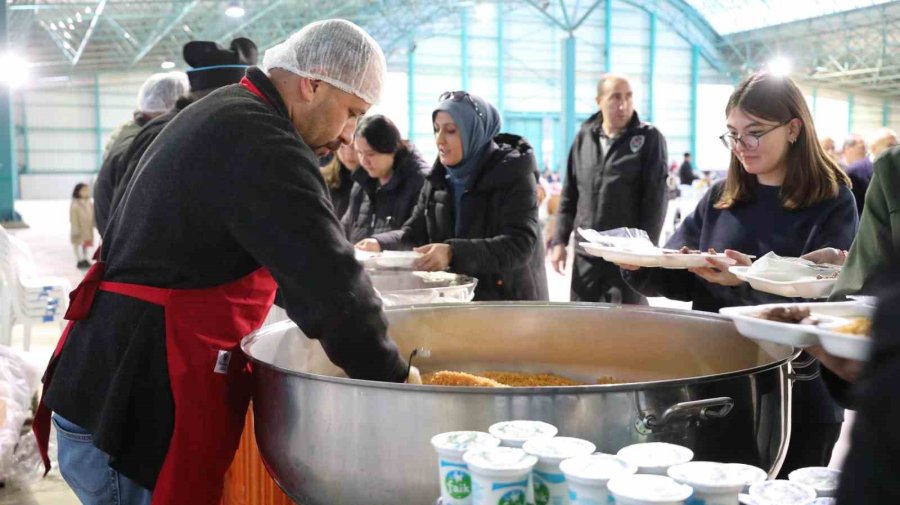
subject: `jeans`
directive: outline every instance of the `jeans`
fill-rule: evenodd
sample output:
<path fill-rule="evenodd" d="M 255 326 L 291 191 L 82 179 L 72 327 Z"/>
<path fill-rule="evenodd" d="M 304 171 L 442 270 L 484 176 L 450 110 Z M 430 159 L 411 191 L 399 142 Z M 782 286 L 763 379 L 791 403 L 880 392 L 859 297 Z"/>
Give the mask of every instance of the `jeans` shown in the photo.
<path fill-rule="evenodd" d="M 83 505 L 149 505 L 151 501 L 151 491 L 144 488 L 128 478 L 120 474 L 109 466 L 110 456 L 95 447 L 90 433 L 59 415 L 53 414 L 53 423 L 57 431 L 59 469 L 63 477 Z"/>

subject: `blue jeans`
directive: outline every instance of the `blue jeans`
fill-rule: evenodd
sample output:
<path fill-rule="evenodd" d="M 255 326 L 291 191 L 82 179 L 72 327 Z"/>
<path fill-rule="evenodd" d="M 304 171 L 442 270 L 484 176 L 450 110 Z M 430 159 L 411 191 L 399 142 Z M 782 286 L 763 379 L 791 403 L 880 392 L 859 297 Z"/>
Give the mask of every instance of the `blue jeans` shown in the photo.
<path fill-rule="evenodd" d="M 91 434 L 82 428 L 54 413 L 52 420 L 57 432 L 58 454 L 59 467 L 61 474 L 83 505 L 149 505 L 151 501 L 151 492 L 109 467 L 110 457 L 92 444 Z"/>

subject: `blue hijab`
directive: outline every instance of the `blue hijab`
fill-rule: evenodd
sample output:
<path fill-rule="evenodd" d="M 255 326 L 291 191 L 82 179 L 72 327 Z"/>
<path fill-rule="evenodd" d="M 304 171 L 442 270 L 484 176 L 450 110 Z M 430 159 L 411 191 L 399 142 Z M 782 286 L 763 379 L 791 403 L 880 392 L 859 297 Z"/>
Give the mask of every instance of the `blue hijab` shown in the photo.
<path fill-rule="evenodd" d="M 456 212 L 458 216 L 461 199 L 470 178 L 477 168 L 482 164 L 485 156 L 489 153 L 493 138 L 500 132 L 501 122 L 497 109 L 483 98 L 470 94 L 466 97 L 458 98 L 449 98 L 441 102 L 432 114 L 433 121 L 437 113 L 443 111 L 449 113 L 456 125 L 462 141 L 462 160 L 456 165 L 447 167 L 447 178 L 451 185 L 453 193 Z"/>

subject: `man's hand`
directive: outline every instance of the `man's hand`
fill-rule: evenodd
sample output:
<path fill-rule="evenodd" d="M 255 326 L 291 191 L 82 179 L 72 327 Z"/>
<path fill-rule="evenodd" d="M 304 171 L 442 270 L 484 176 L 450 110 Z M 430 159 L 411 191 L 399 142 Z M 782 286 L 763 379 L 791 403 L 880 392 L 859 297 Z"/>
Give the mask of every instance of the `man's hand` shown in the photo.
<path fill-rule="evenodd" d="M 416 252 L 422 253 L 424 255 L 413 262 L 413 269 L 423 271 L 441 271 L 447 269 L 451 263 L 453 255 L 451 245 L 440 243 L 430 244 L 413 249 Z"/>
<path fill-rule="evenodd" d="M 560 274 L 564 274 L 567 260 L 567 253 L 565 245 L 557 244 L 551 248 L 550 257 L 551 265 L 556 272 Z"/>
<path fill-rule="evenodd" d="M 817 264 L 831 264 L 840 266 L 844 264 L 846 257 L 846 252 L 833 248 L 824 248 L 809 253 L 800 257 Z"/>
<path fill-rule="evenodd" d="M 381 252 L 381 247 L 377 240 L 371 238 L 367 238 L 362 240 L 355 244 L 355 248 L 363 251 L 372 252 Z"/>
<path fill-rule="evenodd" d="M 832 355 L 827 352 L 820 346 L 813 346 L 803 349 L 808 353 L 816 358 L 824 366 L 846 381 L 853 383 L 857 381 L 865 363 L 863 362 L 839 357 Z"/>

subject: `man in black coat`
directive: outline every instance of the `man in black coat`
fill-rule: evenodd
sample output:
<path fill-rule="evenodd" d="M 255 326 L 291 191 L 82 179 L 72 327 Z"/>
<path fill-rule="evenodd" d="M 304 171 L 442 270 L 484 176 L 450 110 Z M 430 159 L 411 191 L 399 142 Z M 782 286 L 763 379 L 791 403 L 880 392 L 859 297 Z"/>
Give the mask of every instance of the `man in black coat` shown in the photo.
<path fill-rule="evenodd" d="M 287 313 L 310 338 L 318 338 L 330 359 L 353 378 L 399 382 L 406 381 L 410 368 L 389 336 L 381 304 L 329 204 L 325 183 L 319 171 L 318 158 L 350 142 L 357 121 L 380 96 L 386 65 L 382 51 L 371 37 L 349 21 L 328 20 L 309 25 L 282 44 L 267 51 L 263 67 L 248 69 L 246 82 L 219 89 L 177 115 L 149 147 L 110 222 L 102 251 L 103 281 L 177 290 L 219 288 L 265 268 L 280 290 Z M 69 424 L 82 428 L 83 438 L 107 455 L 103 468 L 92 468 L 92 480 L 124 476 L 147 490 L 154 490 L 173 435 L 175 408 L 167 358 L 167 321 L 164 307 L 114 292 L 98 290 L 88 314 L 72 327 L 42 401 Z M 83 472 L 89 460 L 59 456 L 62 471 Z"/>
<path fill-rule="evenodd" d="M 585 122 L 571 147 L 557 221 L 557 227 L 551 250 L 551 262 L 556 272 L 563 273 L 567 258 L 566 247 L 573 231 L 579 227 L 603 231 L 624 227 L 643 229 L 654 243 L 658 242 L 666 211 L 667 148 L 665 138 L 654 126 L 640 121 L 633 107 L 633 95 L 629 81 L 622 76 L 608 75 L 599 80 L 597 101 L 600 111 Z M 617 266 L 587 254 L 576 245 L 572 276 L 572 301 L 646 304 L 646 299 L 625 283 Z"/>
<path fill-rule="evenodd" d="M 129 151 L 134 141 L 146 125 L 153 119 L 166 114 L 175 107 L 177 102 L 187 91 L 186 80 L 183 73 L 175 72 L 155 74 L 146 80 L 139 91 L 138 98 L 139 109 L 135 112 L 133 120 L 122 129 L 108 147 L 108 152 L 103 161 L 95 182 L 93 194 L 96 225 L 102 238 L 111 212 L 111 201 L 127 169 Z"/>
<path fill-rule="evenodd" d="M 694 172 L 691 160 L 691 153 L 685 151 L 683 161 L 679 169 L 679 181 L 681 185 L 692 185 L 693 181 L 699 178 Z"/>
<path fill-rule="evenodd" d="M 258 49 L 251 40 L 244 38 L 233 39 L 228 49 L 220 47 L 217 43 L 206 41 L 190 41 L 183 48 L 183 58 L 193 68 L 186 73 L 190 84 L 190 94 L 178 100 L 172 110 L 154 118 L 135 134 L 124 153 L 114 164 L 115 171 L 122 175 L 116 180 L 109 197 L 107 215 L 112 215 L 121 200 L 127 186 L 133 178 L 139 162 L 145 151 L 168 123 L 182 110 L 193 102 L 202 98 L 218 88 L 239 82 L 249 66 L 257 64 Z M 106 223 L 97 223 L 102 237 L 105 230 Z"/>

